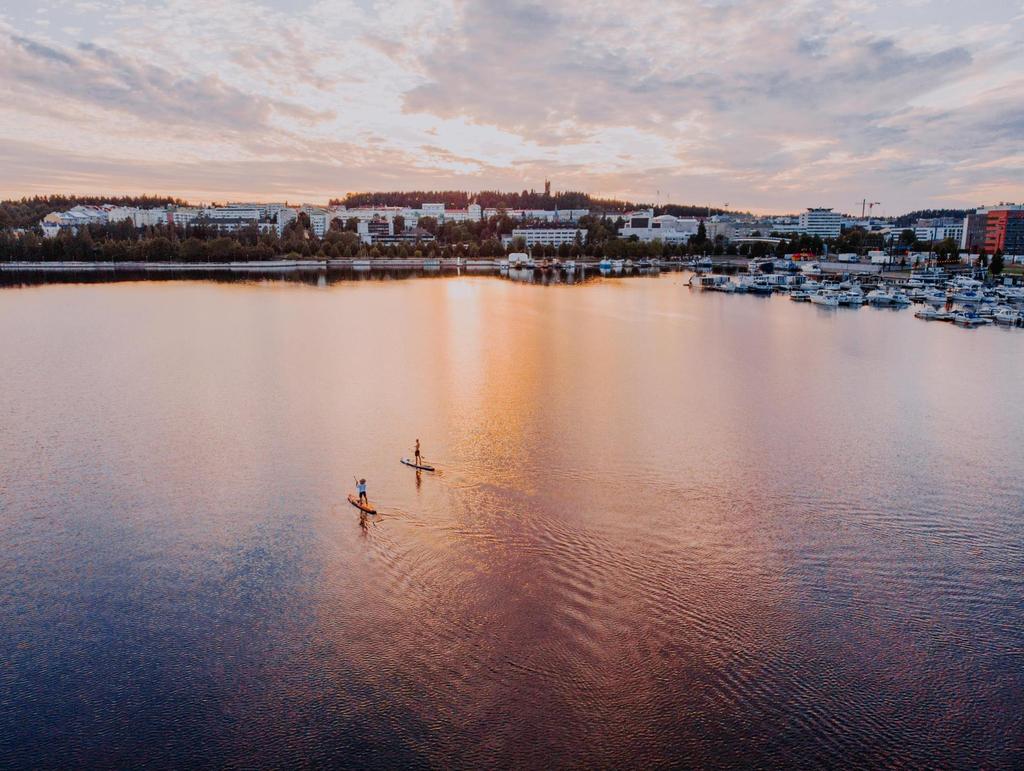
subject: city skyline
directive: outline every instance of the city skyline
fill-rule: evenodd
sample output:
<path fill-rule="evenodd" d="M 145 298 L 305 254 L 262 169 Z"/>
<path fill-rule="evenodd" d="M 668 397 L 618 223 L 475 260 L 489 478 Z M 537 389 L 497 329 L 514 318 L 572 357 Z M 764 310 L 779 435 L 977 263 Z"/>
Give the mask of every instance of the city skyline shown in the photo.
<path fill-rule="evenodd" d="M 1023 53 L 1013 45 L 1024 34 L 1024 3 L 1004 1 L 975 6 L 930 0 L 880 5 L 854 1 L 773 3 L 750 0 L 633 4 L 625 15 L 616 4 L 453 3 L 225 2 L 212 7 L 194 0 L 102 4 L 70 0 L 31 3 L 14 0 L 0 14 L 0 86 L 5 94 L 0 125 L 1 197 L 54 193 L 171 193 L 193 200 L 321 200 L 353 190 L 538 188 L 550 177 L 555 188 L 643 202 L 702 204 L 756 212 L 791 212 L 817 205 L 855 213 L 859 199 L 882 202 L 875 214 L 896 214 L 924 207 L 970 207 L 1019 198 L 1024 179 Z"/>

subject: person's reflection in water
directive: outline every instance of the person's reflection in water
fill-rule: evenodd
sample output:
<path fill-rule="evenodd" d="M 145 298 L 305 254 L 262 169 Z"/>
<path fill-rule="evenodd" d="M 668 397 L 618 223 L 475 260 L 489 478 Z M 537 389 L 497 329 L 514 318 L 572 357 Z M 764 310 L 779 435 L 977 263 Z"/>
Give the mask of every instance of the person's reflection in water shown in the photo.
<path fill-rule="evenodd" d="M 365 536 L 368 530 L 368 517 L 365 511 L 360 510 L 359 523 L 362 531 Z"/>
<path fill-rule="evenodd" d="M 415 473 L 415 477 L 417 490 L 419 490 L 421 486 L 422 480 L 422 473 L 420 469 L 416 469 Z"/>

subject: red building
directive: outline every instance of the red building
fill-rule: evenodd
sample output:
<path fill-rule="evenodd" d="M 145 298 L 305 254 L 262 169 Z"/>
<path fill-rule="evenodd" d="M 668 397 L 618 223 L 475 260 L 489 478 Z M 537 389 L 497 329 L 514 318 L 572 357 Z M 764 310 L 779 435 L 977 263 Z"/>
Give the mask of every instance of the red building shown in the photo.
<path fill-rule="evenodd" d="M 992 254 L 998 250 L 1007 253 L 1014 254 L 1019 253 L 1022 246 L 1019 235 L 1024 228 L 1024 206 L 1002 206 L 990 208 L 985 212 L 985 227 L 984 248 L 987 254 Z"/>

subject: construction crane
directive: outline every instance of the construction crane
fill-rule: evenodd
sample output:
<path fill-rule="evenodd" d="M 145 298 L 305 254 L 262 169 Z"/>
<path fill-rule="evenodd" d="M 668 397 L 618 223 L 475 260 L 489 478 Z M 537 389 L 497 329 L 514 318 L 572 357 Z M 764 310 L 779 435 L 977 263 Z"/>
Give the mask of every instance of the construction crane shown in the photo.
<path fill-rule="evenodd" d="M 860 203 L 862 207 L 862 212 L 861 219 L 865 219 L 864 218 L 866 214 L 870 214 L 873 209 L 874 205 L 881 205 L 881 202 L 868 202 L 865 197 Z"/>

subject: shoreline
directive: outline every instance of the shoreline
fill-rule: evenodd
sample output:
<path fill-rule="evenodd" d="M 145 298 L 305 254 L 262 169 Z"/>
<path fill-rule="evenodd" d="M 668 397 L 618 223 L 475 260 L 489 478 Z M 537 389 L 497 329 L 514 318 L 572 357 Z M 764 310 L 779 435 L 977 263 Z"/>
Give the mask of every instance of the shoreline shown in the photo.
<path fill-rule="evenodd" d="M 366 260 L 344 259 L 320 260 L 276 260 L 241 262 L 154 262 L 122 261 L 118 262 L 68 261 L 41 262 L 35 261 L 0 261 L 0 272 L 35 273 L 91 272 L 100 273 L 133 272 L 185 273 L 212 272 L 264 273 L 269 272 L 311 272 L 331 270 L 348 270 L 358 272 L 378 270 L 497 270 L 502 267 L 497 259 L 466 260 L 459 258 L 436 258 L 432 259 L 386 259 Z M 822 272 L 831 274 L 883 275 L 887 273 L 899 275 L 902 271 L 885 271 L 882 265 L 859 263 L 832 263 L 820 262 Z M 750 261 L 743 258 L 728 257 L 714 261 L 714 268 L 743 269 Z M 656 260 L 653 265 L 660 269 L 685 269 L 693 267 L 685 262 L 674 260 Z M 599 269 L 599 260 L 586 261 L 575 259 L 577 267 L 583 269 Z"/>

